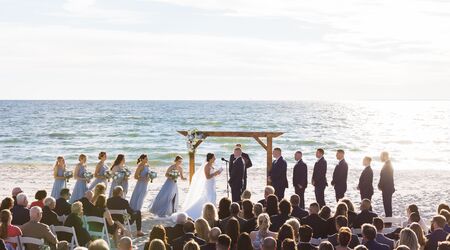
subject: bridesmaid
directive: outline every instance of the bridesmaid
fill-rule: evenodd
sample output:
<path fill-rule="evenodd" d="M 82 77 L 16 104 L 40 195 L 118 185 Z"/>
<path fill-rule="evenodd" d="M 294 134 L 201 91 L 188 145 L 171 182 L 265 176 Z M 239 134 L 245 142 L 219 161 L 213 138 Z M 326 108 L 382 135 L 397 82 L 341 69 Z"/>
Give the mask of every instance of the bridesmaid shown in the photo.
<path fill-rule="evenodd" d="M 180 156 L 176 156 L 175 160 L 173 165 L 168 168 L 165 175 L 167 179 L 154 200 L 152 205 L 150 209 L 150 212 L 161 217 L 170 215 L 176 212 L 178 205 L 178 190 L 177 183 L 170 178 L 169 173 L 174 170 L 178 171 L 181 179 L 186 181 L 186 179 L 183 175 L 182 162 L 183 158 Z"/>
<path fill-rule="evenodd" d="M 137 161 L 138 166 L 137 167 L 134 177 L 137 181 L 137 183 L 134 189 L 131 197 L 130 204 L 131 208 L 136 212 L 141 211 L 144 200 L 147 194 L 147 188 L 149 180 L 148 174 L 149 172 L 148 158 L 146 154 L 142 154 Z M 137 230 L 137 236 L 142 236 L 144 235 L 140 228 Z"/>
<path fill-rule="evenodd" d="M 56 200 L 60 197 L 60 193 L 61 189 L 65 187 L 66 182 L 65 181 L 64 173 L 66 169 L 66 166 L 64 157 L 60 156 L 58 156 L 53 171 L 54 179 L 55 179 L 52 190 L 51 195 Z"/>
<path fill-rule="evenodd" d="M 108 167 L 106 163 L 105 162 L 107 158 L 106 152 L 100 152 L 98 158 L 100 160 L 97 164 L 94 175 L 94 179 L 95 178 L 92 184 L 90 185 L 89 190 L 93 190 L 97 184 L 102 183 L 107 187 L 107 179 L 105 176 L 105 174 L 108 169 Z"/>
<path fill-rule="evenodd" d="M 74 178 L 76 181 L 72 195 L 70 199 L 70 203 L 73 203 L 78 200 L 84 197 L 86 191 L 88 190 L 87 185 L 88 180 L 84 177 L 84 173 L 86 172 L 86 163 L 87 159 L 86 155 L 82 154 L 79 157 L 79 162 L 76 166 L 74 172 Z"/>
<path fill-rule="evenodd" d="M 113 191 L 116 186 L 122 186 L 123 190 L 123 198 L 125 198 L 127 194 L 128 190 L 128 177 L 124 177 L 123 179 L 117 180 L 113 180 L 111 184 L 109 197 L 112 197 Z M 122 170 L 125 169 L 125 156 L 122 154 L 118 154 L 111 168 L 112 174 L 114 174 L 114 173 Z"/>

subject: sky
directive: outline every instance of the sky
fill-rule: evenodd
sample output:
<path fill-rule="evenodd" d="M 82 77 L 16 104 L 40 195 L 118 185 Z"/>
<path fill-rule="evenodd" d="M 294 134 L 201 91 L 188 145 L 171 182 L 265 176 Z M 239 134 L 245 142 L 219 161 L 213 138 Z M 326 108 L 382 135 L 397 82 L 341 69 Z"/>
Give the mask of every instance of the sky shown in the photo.
<path fill-rule="evenodd" d="M 442 0 L 324 0 L 310 1 L 288 0 L 93 0 L 0 0 L 0 99 L 37 99 L 178 100 L 342 100 L 381 99 L 450 99 L 450 1 Z"/>

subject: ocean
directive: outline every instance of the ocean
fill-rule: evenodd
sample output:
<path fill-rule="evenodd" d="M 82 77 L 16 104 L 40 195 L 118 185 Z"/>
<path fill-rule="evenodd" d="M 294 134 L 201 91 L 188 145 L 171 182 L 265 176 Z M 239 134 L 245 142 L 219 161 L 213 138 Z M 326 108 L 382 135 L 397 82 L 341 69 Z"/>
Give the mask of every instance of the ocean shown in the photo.
<path fill-rule="evenodd" d="M 333 102 L 300 101 L 292 102 L 231 101 L 0 101 L 0 165 L 17 164 L 53 165 L 58 155 L 64 156 L 69 167 L 75 165 L 79 154 L 84 152 L 88 157 L 88 165 L 95 166 L 99 151 L 106 151 L 109 157 L 107 162 L 112 162 L 117 154 L 122 153 L 126 155 L 127 165 L 135 165 L 139 155 L 143 153 L 148 154 L 151 166 L 164 168 L 170 165 L 174 157 L 179 154 L 187 159 L 187 148 L 185 138 L 176 131 L 192 129 L 222 131 L 277 131 L 285 133 L 274 140 L 274 147 L 280 147 L 289 165 L 294 165 L 293 155 L 295 151 L 300 150 L 304 153 L 304 160 L 309 165 L 313 165 L 315 149 L 321 147 L 325 149 L 325 157 L 330 164 L 336 164 L 335 150 L 344 148 L 350 167 L 361 168 L 363 156 L 370 156 L 374 158 L 373 167 L 380 168 L 379 153 L 384 150 L 390 152 L 394 168 L 405 169 L 431 169 L 450 170 L 450 101 L 379 101 Z M 242 138 L 207 138 L 198 149 L 196 159 L 198 166 L 204 159 L 207 152 L 214 152 L 219 160 L 222 156 L 228 158 L 236 143 L 243 143 L 244 151 L 249 153 L 256 167 L 265 167 L 266 153 L 255 140 Z M 218 166 L 223 164 L 217 160 Z"/>

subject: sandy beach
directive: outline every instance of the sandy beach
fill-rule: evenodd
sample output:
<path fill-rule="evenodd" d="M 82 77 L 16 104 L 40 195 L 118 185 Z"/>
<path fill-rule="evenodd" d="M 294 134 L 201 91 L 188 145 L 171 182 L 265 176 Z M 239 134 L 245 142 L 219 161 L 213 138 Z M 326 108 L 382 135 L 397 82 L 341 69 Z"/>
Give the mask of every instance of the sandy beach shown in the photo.
<path fill-rule="evenodd" d="M 414 203 L 418 205 L 422 216 L 425 220 L 429 220 L 435 212 L 437 205 L 441 202 L 448 202 L 450 189 L 446 181 L 450 175 L 450 171 L 426 170 L 396 170 L 395 174 L 396 188 L 397 190 L 393 197 L 393 208 L 394 216 L 405 216 L 405 207 L 409 204 Z M 0 182 L 0 197 L 5 197 L 11 195 L 12 188 L 19 185 L 29 196 L 30 201 L 33 201 L 35 192 L 39 189 L 45 189 L 50 193 L 53 183 L 51 176 L 51 166 L 33 165 L 0 165 L 3 173 Z M 149 205 L 155 196 L 165 180 L 163 177 L 165 169 L 161 167 L 156 168 L 159 177 L 149 184 L 149 191 L 144 204 L 143 213 L 143 231 L 147 233 L 156 224 L 161 223 L 167 225 L 173 223 L 167 219 L 156 218 L 148 212 Z M 248 187 L 252 194 L 252 201 L 256 201 L 263 198 L 263 191 L 265 184 L 265 168 L 259 167 L 252 167 L 248 173 Z M 355 202 L 355 206 L 359 207 L 359 192 L 355 189 L 362 168 L 350 168 L 348 182 L 348 189 L 346 196 Z M 224 174 L 218 177 L 217 186 L 218 197 L 226 196 L 226 178 Z M 376 191 L 373 198 L 374 206 L 374 211 L 379 214 L 383 214 L 381 195 L 380 191 Z M 326 188 L 326 200 L 328 205 L 333 209 L 336 203 L 333 188 Z M 180 207 L 184 200 L 184 196 L 188 190 L 188 181 L 183 181 L 179 180 L 180 198 Z M 314 193 L 311 185 L 307 187 L 306 196 L 306 203 L 314 202 Z M 147 236 L 138 238 L 134 240 L 139 249 L 143 249 L 143 245 L 147 240 Z M 130 181 L 130 192 L 127 197 L 129 200 L 136 181 Z M 374 184 L 378 181 L 379 169 L 374 169 Z M 286 198 L 295 192 L 291 186 L 286 192 Z M 289 166 L 288 173 L 289 182 L 291 182 L 292 174 L 292 166 Z M 330 181 L 333 169 L 330 168 L 327 175 Z M 71 180 L 68 185 L 69 189 L 73 187 L 75 181 Z M 309 167 L 309 179 L 313 170 Z"/>

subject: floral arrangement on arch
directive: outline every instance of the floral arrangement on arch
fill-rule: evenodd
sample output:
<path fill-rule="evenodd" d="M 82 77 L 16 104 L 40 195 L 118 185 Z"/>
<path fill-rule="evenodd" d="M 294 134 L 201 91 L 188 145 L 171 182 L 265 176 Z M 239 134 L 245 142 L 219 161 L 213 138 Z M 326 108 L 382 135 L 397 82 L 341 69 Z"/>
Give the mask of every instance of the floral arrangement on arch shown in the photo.
<path fill-rule="evenodd" d="M 198 131 L 198 129 L 194 129 L 187 131 L 187 137 L 186 135 L 187 145 L 189 152 L 194 152 L 195 150 L 194 146 L 199 142 L 204 140 L 204 136 L 203 133 Z"/>

